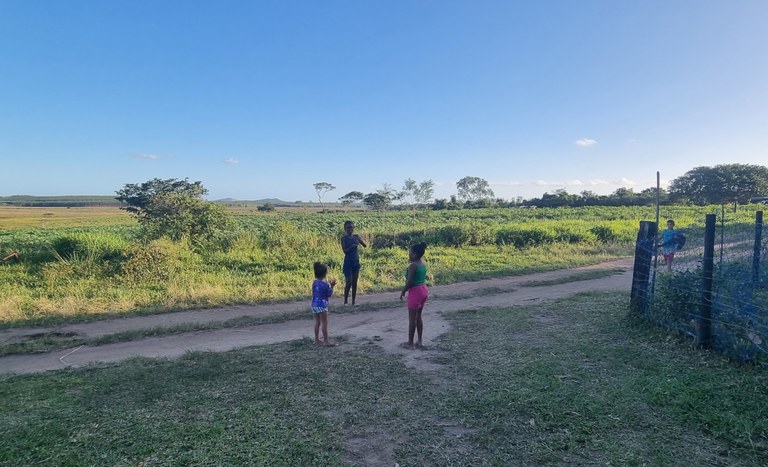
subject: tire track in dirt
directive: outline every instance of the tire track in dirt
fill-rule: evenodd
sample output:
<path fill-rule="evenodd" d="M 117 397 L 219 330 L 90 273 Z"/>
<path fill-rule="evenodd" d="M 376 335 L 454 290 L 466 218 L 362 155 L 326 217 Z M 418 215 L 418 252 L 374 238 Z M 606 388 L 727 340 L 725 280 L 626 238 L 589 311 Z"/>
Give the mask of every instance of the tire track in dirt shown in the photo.
<path fill-rule="evenodd" d="M 425 330 L 424 342 L 427 349 L 438 336 L 448 331 L 450 324 L 441 314 L 450 311 L 505 307 L 555 300 L 581 292 L 603 290 L 629 291 L 631 283 L 631 258 L 580 268 L 432 287 L 430 300 L 424 310 Z M 9 355 L 0 358 L 0 373 L 29 373 L 99 364 L 114 363 L 134 357 L 163 358 L 178 358 L 191 351 L 226 351 L 248 346 L 274 344 L 303 338 L 312 335 L 312 322 L 308 318 L 246 327 L 182 333 L 96 346 L 82 346 L 49 353 Z M 332 313 L 338 303 L 332 303 L 329 325 L 332 335 L 343 336 L 346 343 L 373 342 L 387 351 L 404 355 L 405 364 L 427 372 L 439 365 L 432 363 L 432 351 L 411 351 L 398 347 L 406 336 L 407 318 L 403 304 L 392 300 L 395 292 L 360 297 L 372 311 L 337 314 Z M 72 333 L 80 337 L 93 338 L 121 332 L 193 323 L 204 324 L 247 316 L 257 317 L 307 309 L 306 301 L 289 303 L 189 311 L 41 328 L 19 328 L 0 332 L 0 342 L 9 342 L 44 332 Z M 530 281 L 559 281 L 582 271 L 619 269 L 623 272 L 602 278 L 537 286 L 525 286 Z"/>

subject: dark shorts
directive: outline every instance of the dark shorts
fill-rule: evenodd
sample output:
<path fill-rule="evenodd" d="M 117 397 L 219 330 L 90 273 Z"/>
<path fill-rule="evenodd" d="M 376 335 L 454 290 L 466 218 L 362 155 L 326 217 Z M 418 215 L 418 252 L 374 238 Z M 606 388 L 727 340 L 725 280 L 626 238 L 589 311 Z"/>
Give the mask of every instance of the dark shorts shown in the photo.
<path fill-rule="evenodd" d="M 343 273 L 345 277 L 350 277 L 356 274 L 359 274 L 360 268 L 360 263 L 359 259 L 357 260 L 349 260 L 345 259 L 343 265 Z"/>
<path fill-rule="evenodd" d="M 671 253 L 664 253 L 663 256 L 666 262 L 667 261 L 672 261 L 674 258 L 674 252 L 669 252 Z"/>

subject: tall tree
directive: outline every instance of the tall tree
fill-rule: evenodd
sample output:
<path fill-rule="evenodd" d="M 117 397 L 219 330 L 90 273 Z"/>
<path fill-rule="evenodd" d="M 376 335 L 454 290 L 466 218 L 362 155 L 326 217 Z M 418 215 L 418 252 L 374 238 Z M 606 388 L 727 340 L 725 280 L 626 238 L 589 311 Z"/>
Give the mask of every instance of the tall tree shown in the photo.
<path fill-rule="evenodd" d="M 330 183 L 326 182 L 318 182 L 313 184 L 315 190 L 317 194 L 320 205 L 322 210 L 324 210 L 324 206 L 322 200 L 323 196 L 330 191 L 334 190 L 337 188 Z"/>
<path fill-rule="evenodd" d="M 675 200 L 686 199 L 695 204 L 701 205 L 731 203 L 729 202 L 745 203 L 749 202 L 750 197 L 768 194 L 768 167 L 758 165 L 740 164 L 723 164 L 712 167 L 703 166 L 694 168 L 671 182 L 669 190 L 670 196 Z"/>
<path fill-rule="evenodd" d="M 399 199 L 405 204 L 414 208 L 418 206 L 427 205 L 432 198 L 434 190 L 434 182 L 431 180 L 425 180 L 418 184 L 414 179 L 409 178 L 405 180 L 402 191 L 399 194 Z"/>
<path fill-rule="evenodd" d="M 430 179 L 421 182 L 416 190 L 415 194 L 415 198 L 416 202 L 419 206 L 423 206 L 429 204 L 433 197 L 434 193 L 434 181 Z"/>
<path fill-rule="evenodd" d="M 486 198 L 492 198 L 495 193 L 491 190 L 487 181 L 478 177 L 468 176 L 459 180 L 456 184 L 458 192 L 458 197 L 462 199 L 470 202 Z"/>

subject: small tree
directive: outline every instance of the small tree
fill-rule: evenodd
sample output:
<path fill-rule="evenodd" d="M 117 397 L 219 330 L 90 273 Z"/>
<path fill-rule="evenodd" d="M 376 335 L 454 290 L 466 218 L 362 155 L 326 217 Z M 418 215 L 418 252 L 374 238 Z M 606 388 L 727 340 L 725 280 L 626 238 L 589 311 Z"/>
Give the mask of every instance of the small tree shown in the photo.
<path fill-rule="evenodd" d="M 491 198 L 494 196 L 494 192 L 491 190 L 487 181 L 478 177 L 467 176 L 459 180 L 456 184 L 458 192 L 458 197 L 467 201 L 475 201 L 480 199 Z"/>
<path fill-rule="evenodd" d="M 257 207 L 257 210 L 263 212 L 271 212 L 275 211 L 275 207 L 273 203 L 269 202 L 264 203 L 264 204 Z"/>
<path fill-rule="evenodd" d="M 391 200 L 387 197 L 379 193 L 370 193 L 365 196 L 362 202 L 372 209 L 377 210 L 383 210 L 389 207 Z"/>
<path fill-rule="evenodd" d="M 363 200 L 365 196 L 362 192 L 356 191 L 351 191 L 338 199 L 345 205 L 350 204 L 355 202 L 359 202 Z"/>
<path fill-rule="evenodd" d="M 318 182 L 313 184 L 315 191 L 316 191 L 321 208 L 323 210 L 325 209 L 322 200 L 323 196 L 328 192 L 336 189 L 337 188 L 330 183 L 326 182 Z"/>
<path fill-rule="evenodd" d="M 205 201 L 201 197 L 208 192 L 199 181 L 191 183 L 186 179 L 182 180 L 172 179 L 162 180 L 157 178 L 140 184 L 126 184 L 122 190 L 117 191 L 117 199 L 128 204 L 124 209 L 133 214 L 144 228 L 145 235 L 149 238 L 167 237 L 176 240 L 186 237 L 195 245 L 210 240 L 231 226 L 231 219 L 223 206 Z"/>
<path fill-rule="evenodd" d="M 167 194 L 181 194 L 193 198 L 199 198 L 208 193 L 208 189 L 204 188 L 201 181 L 191 182 L 186 178 L 182 180 L 178 179 L 163 179 L 155 178 L 146 182 L 138 184 L 127 184 L 120 190 L 116 192 L 116 199 L 121 202 L 128 205 L 120 208 L 141 218 L 143 215 L 142 210 L 157 196 Z"/>

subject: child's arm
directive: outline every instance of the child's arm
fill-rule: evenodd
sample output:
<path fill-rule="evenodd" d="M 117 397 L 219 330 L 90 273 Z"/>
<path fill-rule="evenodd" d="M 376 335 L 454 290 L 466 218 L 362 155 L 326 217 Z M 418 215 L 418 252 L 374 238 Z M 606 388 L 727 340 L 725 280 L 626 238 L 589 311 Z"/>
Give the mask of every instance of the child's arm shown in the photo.
<path fill-rule="evenodd" d="M 357 237 L 358 244 L 362 245 L 363 247 L 367 247 L 367 245 L 362 239 L 359 235 L 355 235 L 356 239 Z"/>
<path fill-rule="evenodd" d="M 402 300 L 405 294 L 413 285 L 414 277 L 416 266 L 414 263 L 411 263 L 407 270 L 407 277 L 405 285 L 402 290 L 400 296 L 400 300 Z"/>

